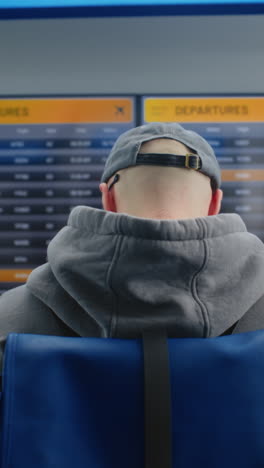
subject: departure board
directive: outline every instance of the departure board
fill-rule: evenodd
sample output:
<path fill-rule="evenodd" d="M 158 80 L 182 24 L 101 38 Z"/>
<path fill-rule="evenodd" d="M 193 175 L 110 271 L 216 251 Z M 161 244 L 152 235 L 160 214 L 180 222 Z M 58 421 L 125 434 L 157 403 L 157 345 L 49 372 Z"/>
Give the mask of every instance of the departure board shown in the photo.
<path fill-rule="evenodd" d="M 142 123 L 157 121 L 177 122 L 181 124 L 187 129 L 193 130 L 203 136 L 214 149 L 222 171 L 222 187 L 224 194 L 221 213 L 237 213 L 242 217 L 249 231 L 255 234 L 264 242 L 264 97 L 241 96 L 237 97 L 182 97 L 172 96 L 160 97 L 142 97 Z"/>
<path fill-rule="evenodd" d="M 32 269 L 46 261 L 46 249 L 50 240 L 66 223 L 70 210 L 77 205 L 87 205 L 101 209 L 101 195 L 98 187 L 105 161 L 114 142 L 121 133 L 135 126 L 135 103 L 133 97 L 77 97 L 72 98 L 38 98 L 0 99 L 0 292 L 25 282 Z"/>

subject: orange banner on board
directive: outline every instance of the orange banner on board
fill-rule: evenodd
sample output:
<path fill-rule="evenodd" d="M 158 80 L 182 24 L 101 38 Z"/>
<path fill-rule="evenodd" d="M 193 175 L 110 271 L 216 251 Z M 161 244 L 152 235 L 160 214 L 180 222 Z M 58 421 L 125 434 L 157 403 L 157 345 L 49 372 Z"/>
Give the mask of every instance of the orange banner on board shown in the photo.
<path fill-rule="evenodd" d="M 133 117 L 133 103 L 132 99 L 126 98 L 47 98 L 43 99 L 0 99 L 0 124 L 65 124 L 88 123 L 128 123 L 132 121 Z"/>
<path fill-rule="evenodd" d="M 194 123 L 198 123 L 211 122 L 215 123 L 234 122 L 264 122 L 264 97 L 200 97 L 198 98 L 194 97 L 186 98 L 176 97 L 171 98 L 146 98 L 144 102 L 144 119 L 147 123 L 156 121 L 165 122 Z"/>
<path fill-rule="evenodd" d="M 235 182 L 242 181 L 240 182 L 246 181 L 244 182 L 251 181 L 264 181 L 264 170 L 262 169 L 241 169 L 231 170 L 227 169 L 229 170 L 222 170 L 221 175 L 222 173 L 222 181 L 225 182 Z"/>
<path fill-rule="evenodd" d="M 2 269 L 4 270 L 0 270 L 0 282 L 26 282 L 27 279 L 32 270 L 33 269 L 18 270 L 6 269 Z"/>

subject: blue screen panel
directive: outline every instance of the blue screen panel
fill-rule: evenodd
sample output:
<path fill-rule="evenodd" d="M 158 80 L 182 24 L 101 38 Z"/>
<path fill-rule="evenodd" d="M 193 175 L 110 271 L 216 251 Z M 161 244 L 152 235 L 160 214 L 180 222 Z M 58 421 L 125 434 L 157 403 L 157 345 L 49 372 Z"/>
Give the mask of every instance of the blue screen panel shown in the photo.
<path fill-rule="evenodd" d="M 1 0 L 0 5 L 3 8 L 22 8 L 27 7 L 31 8 L 46 7 L 66 7 L 89 6 L 129 6 L 138 5 L 142 6 L 153 5 L 193 5 L 206 5 L 210 6 L 217 5 L 247 4 L 252 3 L 247 0 L 217 0 L 213 1 L 203 0 L 166 0 L 166 2 L 162 2 L 159 0 L 105 0 L 56 0 Z M 264 0 L 255 0 L 254 3 L 259 4 L 264 4 Z"/>
<path fill-rule="evenodd" d="M 182 124 L 184 128 L 195 131 L 206 139 L 214 150 L 222 171 L 222 187 L 224 194 L 222 209 L 222 213 L 236 213 L 242 217 L 249 231 L 255 234 L 264 242 L 264 157 L 263 153 L 264 141 L 264 95 L 246 96 L 210 96 L 202 95 L 182 96 L 173 95 L 169 96 L 143 96 L 141 106 L 141 124 L 155 121 L 168 122 L 176 122 Z"/>
<path fill-rule="evenodd" d="M 68 216 L 72 208 L 77 205 L 84 205 L 102 208 L 99 184 L 105 161 L 115 141 L 120 134 L 136 125 L 135 97 L 131 96 L 85 96 L 81 97 L 69 96 L 67 97 L 34 97 L 0 98 L 0 293 L 25 281 L 32 269 L 46 261 L 46 248 L 51 238 L 66 224 Z"/>
<path fill-rule="evenodd" d="M 55 0 L 0 0 L 0 19 L 47 17 L 57 17 L 106 16 L 144 16 L 173 15 L 218 14 L 259 14 L 264 13 L 264 0 L 254 0 L 254 2 L 247 0 L 169 0 L 163 2 L 160 0 Z"/>

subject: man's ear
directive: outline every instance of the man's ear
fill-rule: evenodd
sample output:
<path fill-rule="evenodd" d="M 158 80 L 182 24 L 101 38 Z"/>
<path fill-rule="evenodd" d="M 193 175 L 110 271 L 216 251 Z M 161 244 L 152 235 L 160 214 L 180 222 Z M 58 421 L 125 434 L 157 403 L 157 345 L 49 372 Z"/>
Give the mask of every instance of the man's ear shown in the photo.
<path fill-rule="evenodd" d="M 99 186 L 99 188 L 102 194 L 102 203 L 104 210 L 114 212 L 116 212 L 116 204 L 115 199 L 114 188 L 113 188 L 109 191 L 106 183 L 101 183 Z"/>
<path fill-rule="evenodd" d="M 208 213 L 209 216 L 213 215 L 217 215 L 220 211 L 221 207 L 221 202 L 223 197 L 223 193 L 222 190 L 218 189 L 212 193 L 212 197 L 209 208 Z"/>

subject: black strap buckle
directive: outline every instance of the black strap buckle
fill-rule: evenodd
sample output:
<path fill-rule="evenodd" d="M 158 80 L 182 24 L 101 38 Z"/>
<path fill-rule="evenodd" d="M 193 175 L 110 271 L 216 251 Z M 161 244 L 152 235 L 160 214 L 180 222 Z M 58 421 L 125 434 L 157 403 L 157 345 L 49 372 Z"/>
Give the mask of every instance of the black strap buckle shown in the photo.
<path fill-rule="evenodd" d="M 185 155 L 185 167 L 188 168 L 195 170 L 199 170 L 201 167 L 200 161 L 200 157 L 199 156 L 192 153 L 190 153 Z"/>
<path fill-rule="evenodd" d="M 136 165 L 152 165 L 168 167 L 183 167 L 195 170 L 200 170 L 202 166 L 202 162 L 200 156 L 192 153 L 185 154 L 179 155 L 167 153 L 138 153 L 136 161 Z"/>

